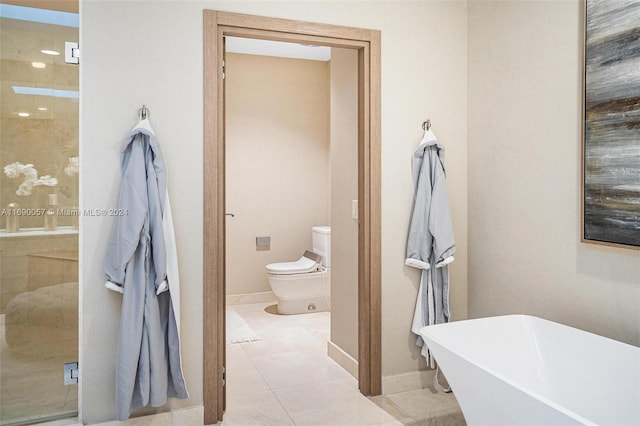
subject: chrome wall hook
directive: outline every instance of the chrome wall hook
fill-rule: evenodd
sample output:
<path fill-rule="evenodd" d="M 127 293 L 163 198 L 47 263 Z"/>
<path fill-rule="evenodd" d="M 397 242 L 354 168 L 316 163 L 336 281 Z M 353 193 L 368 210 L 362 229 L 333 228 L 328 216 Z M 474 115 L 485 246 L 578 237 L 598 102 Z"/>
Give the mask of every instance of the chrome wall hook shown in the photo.
<path fill-rule="evenodd" d="M 143 103 L 143 105 L 139 112 L 140 121 L 147 119 L 150 114 L 148 108 Z"/>

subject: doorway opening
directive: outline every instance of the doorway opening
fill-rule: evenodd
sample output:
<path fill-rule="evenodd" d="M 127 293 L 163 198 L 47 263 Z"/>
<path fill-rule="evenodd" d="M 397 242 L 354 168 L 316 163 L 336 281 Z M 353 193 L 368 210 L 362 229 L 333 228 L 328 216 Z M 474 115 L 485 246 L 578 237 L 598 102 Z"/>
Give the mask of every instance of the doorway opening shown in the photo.
<path fill-rule="evenodd" d="M 226 368 L 227 420 L 237 418 L 248 400 L 275 401 L 285 387 L 289 393 L 303 394 L 313 386 L 317 390 L 340 383 L 355 391 L 357 382 L 358 334 L 357 300 L 358 228 L 357 209 L 358 187 L 357 161 L 358 59 L 356 50 L 232 37 L 225 37 L 225 101 L 226 261 Z M 268 411 L 270 416 L 285 416 L 292 404 L 263 404 L 253 409 Z"/>
<path fill-rule="evenodd" d="M 206 10 L 204 14 L 205 136 L 204 147 L 205 192 L 204 203 L 205 214 L 204 263 L 204 390 L 205 424 L 213 424 L 222 419 L 225 407 L 225 348 L 226 278 L 225 261 L 226 211 L 225 116 L 224 41 L 227 36 L 328 46 L 356 50 L 358 59 L 357 164 L 358 268 L 358 372 L 360 392 L 365 395 L 378 395 L 381 391 L 380 322 L 380 56 L 380 33 L 376 31 Z"/>

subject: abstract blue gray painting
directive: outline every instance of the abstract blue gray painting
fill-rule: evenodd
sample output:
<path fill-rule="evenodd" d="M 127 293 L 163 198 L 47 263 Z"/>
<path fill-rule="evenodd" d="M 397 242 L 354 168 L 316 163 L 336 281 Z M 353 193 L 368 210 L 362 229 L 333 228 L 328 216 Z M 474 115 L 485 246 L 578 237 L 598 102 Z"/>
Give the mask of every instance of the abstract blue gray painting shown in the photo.
<path fill-rule="evenodd" d="M 617 244 L 640 246 L 640 0 L 586 0 L 585 90 L 584 167 L 584 239 Z"/>

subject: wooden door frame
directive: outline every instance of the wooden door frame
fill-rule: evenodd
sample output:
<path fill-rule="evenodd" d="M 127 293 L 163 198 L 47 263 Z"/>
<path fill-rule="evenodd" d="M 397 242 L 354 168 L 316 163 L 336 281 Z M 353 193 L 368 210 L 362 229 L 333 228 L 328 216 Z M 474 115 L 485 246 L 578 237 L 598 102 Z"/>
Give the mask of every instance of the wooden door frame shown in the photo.
<path fill-rule="evenodd" d="M 222 419 L 226 403 L 223 382 L 223 368 L 225 364 L 225 192 L 224 91 L 222 64 L 224 51 L 224 36 L 232 36 L 312 44 L 354 49 L 358 50 L 358 207 L 359 222 L 358 245 L 358 353 L 359 389 L 363 395 L 377 395 L 381 393 L 381 277 L 380 114 L 380 31 L 208 10 L 204 10 L 204 204 L 203 291 L 204 295 L 203 330 L 203 380 L 204 424 L 214 424 Z"/>

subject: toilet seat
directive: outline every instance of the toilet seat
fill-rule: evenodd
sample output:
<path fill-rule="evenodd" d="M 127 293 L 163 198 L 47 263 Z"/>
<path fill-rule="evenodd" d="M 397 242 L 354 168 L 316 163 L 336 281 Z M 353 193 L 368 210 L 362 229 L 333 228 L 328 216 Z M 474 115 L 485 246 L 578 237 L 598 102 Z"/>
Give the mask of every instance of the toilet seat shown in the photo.
<path fill-rule="evenodd" d="M 315 272 L 320 270 L 320 263 L 307 257 L 303 256 L 298 260 L 293 262 L 284 262 L 274 263 L 266 265 L 267 273 L 282 275 L 288 275 Z"/>

